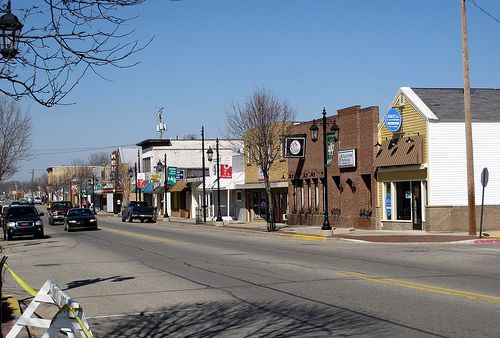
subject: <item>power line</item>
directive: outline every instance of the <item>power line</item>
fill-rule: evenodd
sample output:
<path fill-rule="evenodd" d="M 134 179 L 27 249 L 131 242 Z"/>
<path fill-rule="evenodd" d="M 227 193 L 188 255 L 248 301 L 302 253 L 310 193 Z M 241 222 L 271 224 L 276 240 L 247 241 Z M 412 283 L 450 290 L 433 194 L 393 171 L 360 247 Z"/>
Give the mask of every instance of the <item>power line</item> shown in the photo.
<path fill-rule="evenodd" d="M 70 148 L 62 148 L 46 149 L 42 149 L 34 150 L 35 154 L 34 158 L 53 155 L 65 154 L 69 154 L 77 152 L 89 152 L 93 151 L 104 150 L 115 149 L 119 147 L 125 147 L 134 146 L 137 144 L 124 144 L 120 145 L 116 145 L 93 147 Z"/>
<path fill-rule="evenodd" d="M 485 14 L 498 23 L 500 23 L 500 19 L 497 18 L 487 11 L 485 10 L 476 3 L 476 0 L 472 0 L 473 5 L 476 7 Z"/>

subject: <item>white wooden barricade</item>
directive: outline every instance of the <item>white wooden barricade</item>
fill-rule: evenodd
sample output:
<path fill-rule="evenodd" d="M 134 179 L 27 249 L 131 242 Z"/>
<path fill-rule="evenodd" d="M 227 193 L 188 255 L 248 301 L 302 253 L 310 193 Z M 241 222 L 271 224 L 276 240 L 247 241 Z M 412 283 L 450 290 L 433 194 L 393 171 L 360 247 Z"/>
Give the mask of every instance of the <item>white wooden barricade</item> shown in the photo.
<path fill-rule="evenodd" d="M 47 329 L 42 337 L 45 338 L 52 338 L 57 336 L 60 331 L 70 338 L 78 338 L 76 337 L 86 338 L 93 337 L 87 321 L 82 309 L 78 303 L 73 300 L 61 290 L 56 281 L 51 280 L 47 280 L 18 320 L 7 335 L 6 338 L 15 338 L 25 326 Z M 32 317 L 37 308 L 41 304 L 53 304 L 58 306 L 59 310 L 55 317 L 51 319 L 35 318 Z M 82 324 L 85 328 L 85 331 L 82 327 Z"/>

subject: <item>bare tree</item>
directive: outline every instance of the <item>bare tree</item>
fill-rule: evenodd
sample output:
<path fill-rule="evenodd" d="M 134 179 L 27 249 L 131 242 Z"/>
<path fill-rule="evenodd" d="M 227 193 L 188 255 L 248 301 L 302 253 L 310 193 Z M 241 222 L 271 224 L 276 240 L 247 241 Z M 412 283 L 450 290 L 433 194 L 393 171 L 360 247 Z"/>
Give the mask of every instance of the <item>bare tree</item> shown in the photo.
<path fill-rule="evenodd" d="M 0 98 L 0 181 L 10 178 L 18 171 L 18 163 L 29 158 L 31 154 L 31 133 L 32 127 L 31 118 L 27 113 L 23 113 L 17 103 L 13 100 L 9 100 L 4 98 Z"/>
<path fill-rule="evenodd" d="M 273 231 L 274 227 L 272 219 L 274 209 L 271 191 L 269 173 L 274 160 L 280 156 L 282 139 L 295 117 L 295 113 L 286 100 L 278 97 L 266 90 L 257 88 L 246 100 L 241 106 L 238 102 L 232 104 L 232 110 L 226 113 L 228 125 L 226 129 L 228 132 L 228 138 L 237 139 L 243 139 L 246 147 L 245 155 L 250 162 L 256 164 L 261 171 L 264 179 L 267 199 L 268 229 Z"/>
<path fill-rule="evenodd" d="M 76 186 L 79 193 L 78 198 L 80 206 L 82 202 L 82 192 L 84 187 L 88 186 L 89 179 L 92 178 L 93 172 L 92 167 L 88 166 L 81 160 L 73 160 L 69 171 L 68 171 L 71 181 L 71 186 Z"/>
<path fill-rule="evenodd" d="M 101 153 L 91 153 L 88 158 L 88 162 L 87 160 L 89 166 L 106 166 L 110 161 L 109 154 L 108 154 L 104 152 L 99 152 Z"/>
<path fill-rule="evenodd" d="M 146 0 L 102 0 L 98 1 L 78 0 L 42 0 L 31 6 L 27 5 L 22 9 L 13 8 L 12 11 L 24 25 L 19 42 L 19 52 L 15 58 L 0 58 L 0 76 L 1 82 L 0 91 L 9 96 L 16 99 L 26 96 L 30 97 L 40 104 L 49 107 L 59 103 L 79 82 L 89 72 L 102 77 L 100 70 L 105 66 L 124 68 L 133 66 L 139 62 L 128 62 L 129 57 L 143 49 L 151 40 L 142 45 L 132 37 L 134 31 L 128 24 L 135 18 L 124 16 L 125 8 L 140 5 Z"/>

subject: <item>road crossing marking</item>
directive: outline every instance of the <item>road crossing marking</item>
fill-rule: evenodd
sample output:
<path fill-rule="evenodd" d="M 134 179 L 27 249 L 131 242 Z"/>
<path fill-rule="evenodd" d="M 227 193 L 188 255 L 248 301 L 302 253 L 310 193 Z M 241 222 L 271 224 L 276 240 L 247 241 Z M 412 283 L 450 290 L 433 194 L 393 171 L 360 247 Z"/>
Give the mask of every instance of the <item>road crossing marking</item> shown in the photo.
<path fill-rule="evenodd" d="M 441 287 L 435 285 L 419 283 L 373 275 L 355 272 L 341 272 L 340 274 L 345 276 L 373 282 L 381 284 L 403 287 L 417 290 L 462 298 L 467 299 L 486 302 L 496 304 L 500 304 L 500 297 L 453 289 Z"/>

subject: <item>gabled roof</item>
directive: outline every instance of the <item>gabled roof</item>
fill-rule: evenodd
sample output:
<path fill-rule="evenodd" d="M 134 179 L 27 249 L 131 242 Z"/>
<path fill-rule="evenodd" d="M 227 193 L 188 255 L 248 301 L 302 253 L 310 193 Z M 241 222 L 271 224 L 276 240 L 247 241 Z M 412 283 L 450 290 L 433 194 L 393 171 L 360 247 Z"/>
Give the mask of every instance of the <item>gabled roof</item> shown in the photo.
<path fill-rule="evenodd" d="M 412 88 L 402 87 L 411 90 L 438 119 L 441 122 L 462 122 L 465 120 L 464 105 L 464 92 L 463 88 Z M 475 122 L 496 122 L 500 121 L 500 89 L 482 89 L 472 88 L 471 93 L 472 119 Z"/>

